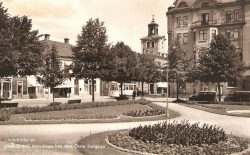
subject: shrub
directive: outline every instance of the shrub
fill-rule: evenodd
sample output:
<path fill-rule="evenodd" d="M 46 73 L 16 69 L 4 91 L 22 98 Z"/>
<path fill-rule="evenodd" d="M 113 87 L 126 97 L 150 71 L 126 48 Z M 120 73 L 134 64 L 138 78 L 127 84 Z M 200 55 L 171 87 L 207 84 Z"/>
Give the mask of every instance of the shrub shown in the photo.
<path fill-rule="evenodd" d="M 53 102 L 55 103 L 51 103 L 47 106 L 57 106 L 63 104 L 60 102 Z"/>
<path fill-rule="evenodd" d="M 205 124 L 204 124 L 202 128 L 200 128 L 198 123 L 192 124 L 192 125 L 188 123 L 189 122 L 184 120 L 180 123 L 176 122 L 171 123 L 169 122 L 159 123 L 151 126 L 151 125 L 140 126 L 129 131 L 129 136 L 133 137 L 133 138 L 142 140 L 144 142 L 156 143 L 167 144 L 188 145 L 197 145 L 219 143 L 217 142 L 226 140 L 226 135 L 223 129 L 216 128 L 216 126 Z"/>

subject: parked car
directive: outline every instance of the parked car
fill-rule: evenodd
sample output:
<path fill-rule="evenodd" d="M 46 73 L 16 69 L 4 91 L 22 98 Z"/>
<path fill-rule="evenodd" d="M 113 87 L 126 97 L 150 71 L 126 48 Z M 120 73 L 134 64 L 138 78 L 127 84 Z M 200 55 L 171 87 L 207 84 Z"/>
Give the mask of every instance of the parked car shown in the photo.
<path fill-rule="evenodd" d="M 250 102 L 250 91 L 238 91 L 234 92 L 234 94 L 228 94 L 228 96 L 223 100 L 227 102 L 229 101 L 230 103 L 230 101 L 237 102 Z"/>
<path fill-rule="evenodd" d="M 193 95 L 189 97 L 189 101 L 193 101 L 208 102 L 212 102 L 216 101 L 216 92 L 214 91 L 202 91 L 197 95 Z"/>

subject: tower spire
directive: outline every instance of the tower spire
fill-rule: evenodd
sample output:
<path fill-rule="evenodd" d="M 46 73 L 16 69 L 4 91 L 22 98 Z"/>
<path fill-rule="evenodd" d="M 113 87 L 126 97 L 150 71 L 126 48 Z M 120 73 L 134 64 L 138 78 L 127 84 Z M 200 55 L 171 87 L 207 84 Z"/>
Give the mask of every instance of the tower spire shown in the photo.
<path fill-rule="evenodd" d="M 152 17 L 152 21 L 154 21 L 154 17 L 155 15 L 153 13 Z"/>

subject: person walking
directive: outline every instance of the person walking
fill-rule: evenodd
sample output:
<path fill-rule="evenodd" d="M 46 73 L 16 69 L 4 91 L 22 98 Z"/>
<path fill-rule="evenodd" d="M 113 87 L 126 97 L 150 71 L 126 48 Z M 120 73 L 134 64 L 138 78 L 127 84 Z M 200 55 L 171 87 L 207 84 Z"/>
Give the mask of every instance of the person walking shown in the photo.
<path fill-rule="evenodd" d="M 133 91 L 133 100 L 135 100 L 136 92 L 137 91 Z"/>

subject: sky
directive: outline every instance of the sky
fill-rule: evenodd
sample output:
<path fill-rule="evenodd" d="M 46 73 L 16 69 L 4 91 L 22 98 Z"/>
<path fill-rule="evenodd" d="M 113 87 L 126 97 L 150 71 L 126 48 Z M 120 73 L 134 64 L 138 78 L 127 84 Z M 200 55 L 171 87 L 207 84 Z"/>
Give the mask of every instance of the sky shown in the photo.
<path fill-rule="evenodd" d="M 35 30 L 39 30 L 39 34 L 50 34 L 50 40 L 64 42 L 64 38 L 69 38 L 69 43 L 75 46 L 77 37 L 81 32 L 82 27 L 90 18 L 94 19 L 99 18 L 99 20 L 104 22 L 104 25 L 107 29 L 108 43 L 116 44 L 119 41 L 123 41 L 126 45 L 130 46 L 132 50 L 141 53 L 141 43 L 140 38 L 147 36 L 148 30 L 148 25 L 152 20 L 154 14 L 155 23 L 159 24 L 159 35 L 164 35 L 167 39 L 167 22 L 166 13 L 169 6 L 173 4 L 174 0 L 3 0 L 2 6 L 8 9 L 8 13 L 13 16 L 21 16 L 26 15 L 30 19 L 32 19 L 33 29 Z"/>

